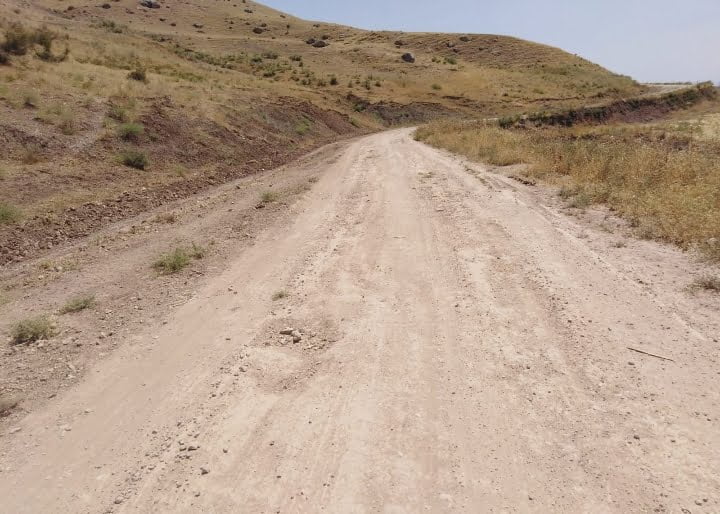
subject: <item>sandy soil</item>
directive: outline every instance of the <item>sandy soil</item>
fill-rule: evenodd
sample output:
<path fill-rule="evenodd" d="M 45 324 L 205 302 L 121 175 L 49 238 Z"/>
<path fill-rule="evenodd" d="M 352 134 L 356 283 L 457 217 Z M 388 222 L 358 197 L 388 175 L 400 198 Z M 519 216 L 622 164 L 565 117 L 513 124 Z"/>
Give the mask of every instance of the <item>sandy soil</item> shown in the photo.
<path fill-rule="evenodd" d="M 180 227 L 132 235 L 118 226 L 100 247 L 88 248 L 84 273 L 97 278 L 115 263 L 101 299 L 116 332 L 105 355 L 87 358 L 84 371 L 65 388 L 51 375 L 55 398 L 35 397 L 5 425 L 0 450 L 0 512 L 26 512 L 719 512 L 720 508 L 720 399 L 718 363 L 719 298 L 684 289 L 703 268 L 675 249 L 625 238 L 622 224 L 595 211 L 581 215 L 565 209 L 550 193 L 416 143 L 406 128 L 332 146 L 277 174 L 229 186 L 201 202 L 176 206 L 184 217 Z M 177 234 L 218 238 L 218 248 L 199 273 L 172 279 L 154 279 L 146 269 L 147 247 Z M 29 292 L 10 305 L 10 318 L 28 306 L 50 301 L 77 283 L 77 277 L 54 280 L 42 302 Z M 257 195 L 276 176 L 289 200 L 258 218 Z M 32 359 L 48 348 L 9 352 L 5 358 Z M 223 239 L 240 222 L 244 232 L 237 242 Z M 76 337 L 83 338 L 94 326 L 89 319 Z M 279 333 L 294 328 L 296 337 Z M 119 282 L 125 293 L 112 293 Z"/>

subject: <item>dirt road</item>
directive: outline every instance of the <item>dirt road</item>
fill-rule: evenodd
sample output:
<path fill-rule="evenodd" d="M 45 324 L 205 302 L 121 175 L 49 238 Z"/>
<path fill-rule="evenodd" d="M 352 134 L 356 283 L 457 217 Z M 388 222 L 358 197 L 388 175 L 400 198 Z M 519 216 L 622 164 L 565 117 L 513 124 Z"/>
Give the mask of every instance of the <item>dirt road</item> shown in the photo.
<path fill-rule="evenodd" d="M 596 246 L 606 234 L 590 234 L 574 219 L 543 203 L 529 188 L 413 141 L 408 129 L 361 138 L 343 146 L 332 163 L 317 164 L 319 180 L 295 207 L 291 223 L 273 225 L 185 304 L 165 316 L 165 323 L 143 328 L 89 372 L 85 380 L 19 423 L 19 430 L 2 438 L 0 512 L 333 512 L 682 512 L 720 512 L 720 423 L 717 319 L 699 316 L 686 294 L 668 285 L 669 275 L 655 272 L 656 284 L 637 281 L 657 264 L 651 262 L 623 263 Z M 279 333 L 287 327 L 302 332 L 300 342 Z M 668 361 L 629 350 L 628 346 L 662 356 Z"/>

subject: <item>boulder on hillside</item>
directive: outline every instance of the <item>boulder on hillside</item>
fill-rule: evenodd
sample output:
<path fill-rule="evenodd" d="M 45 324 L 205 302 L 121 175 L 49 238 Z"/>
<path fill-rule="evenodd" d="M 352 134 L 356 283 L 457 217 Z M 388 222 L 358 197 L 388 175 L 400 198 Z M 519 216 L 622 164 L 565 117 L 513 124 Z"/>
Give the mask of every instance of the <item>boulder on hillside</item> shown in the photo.
<path fill-rule="evenodd" d="M 314 45 L 312 44 L 316 43 L 316 39 L 311 37 L 304 42 L 309 45 Z"/>
<path fill-rule="evenodd" d="M 314 42 L 312 46 L 316 48 L 323 48 L 328 46 L 329 45 L 326 41 L 320 40 L 318 40 Z"/>
<path fill-rule="evenodd" d="M 405 62 L 409 63 L 413 63 L 415 62 L 415 58 L 413 54 L 411 53 L 406 53 L 402 55 L 401 59 Z"/>
<path fill-rule="evenodd" d="M 253 33 L 258 34 L 262 34 L 264 31 L 265 30 L 259 27 L 255 27 L 254 29 L 253 27 Z"/>
<path fill-rule="evenodd" d="M 155 0 L 140 0 L 140 5 L 144 7 L 153 9 L 157 9 L 161 7 L 159 2 Z"/>

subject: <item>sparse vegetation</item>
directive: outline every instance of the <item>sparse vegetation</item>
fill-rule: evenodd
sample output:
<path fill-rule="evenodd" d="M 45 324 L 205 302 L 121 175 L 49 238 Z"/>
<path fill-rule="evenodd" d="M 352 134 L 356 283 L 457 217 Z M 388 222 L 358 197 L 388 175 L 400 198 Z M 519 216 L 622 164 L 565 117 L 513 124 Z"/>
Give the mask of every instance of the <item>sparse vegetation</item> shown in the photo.
<path fill-rule="evenodd" d="M 147 83 L 148 79 L 147 78 L 147 74 L 145 68 L 141 67 L 136 67 L 135 69 L 131 70 L 127 77 L 132 80 L 137 81 L 144 83 Z"/>
<path fill-rule="evenodd" d="M 64 314 L 75 313 L 82 311 L 94 306 L 95 302 L 95 295 L 86 295 L 70 299 L 60 310 L 60 314 Z"/>
<path fill-rule="evenodd" d="M 36 52 L 36 57 L 42 60 L 50 62 L 60 62 L 66 59 L 69 53 L 69 48 L 66 47 L 64 53 L 57 56 L 52 53 L 52 46 L 54 41 L 58 39 L 58 35 L 44 26 L 36 29 L 29 29 L 18 23 L 13 23 L 5 31 L 5 38 L 2 44 L 0 44 L 0 49 L 9 63 L 9 55 L 20 56 L 25 55 L 35 47 L 39 46 L 40 50 Z"/>
<path fill-rule="evenodd" d="M 42 158 L 42 152 L 41 148 L 37 145 L 31 144 L 24 149 L 21 159 L 21 162 L 27 165 L 31 165 L 40 162 Z"/>
<path fill-rule="evenodd" d="M 278 301 L 286 298 L 289 296 L 286 290 L 281 290 L 276 292 L 272 295 L 272 300 L 274 301 Z"/>
<path fill-rule="evenodd" d="M 17 398 L 8 396 L 2 396 L 0 399 L 0 417 L 4 417 L 8 416 L 15 407 L 19 404 L 19 400 Z"/>
<path fill-rule="evenodd" d="M 178 247 L 171 252 L 163 255 L 153 263 L 153 268 L 157 271 L 163 274 L 172 274 L 177 273 L 189 265 L 191 261 L 191 257 L 185 249 Z"/>
<path fill-rule="evenodd" d="M 295 132 L 299 135 L 303 136 L 304 135 L 311 129 L 312 125 L 310 121 L 310 120 L 304 118 L 304 119 L 296 124 L 295 128 Z"/>
<path fill-rule="evenodd" d="M 39 96 L 37 92 L 38 91 L 30 90 L 23 95 L 23 106 L 30 108 L 37 108 L 39 104 Z"/>
<path fill-rule="evenodd" d="M 673 242 L 685 248 L 698 247 L 715 259 L 720 259 L 720 222 L 720 141 L 704 141 L 664 126 L 643 126 L 619 125 L 592 127 L 580 126 L 570 128 L 550 127 L 539 130 L 503 129 L 486 123 L 466 124 L 444 121 L 419 129 L 416 136 L 421 140 L 480 161 L 501 166 L 523 163 L 527 165 L 526 175 L 561 186 L 560 193 L 574 207 L 583 208 L 595 203 L 606 204 L 630 221 L 641 237 Z"/>
<path fill-rule="evenodd" d="M 127 150 L 122 153 L 120 157 L 123 164 L 130 167 L 140 170 L 145 170 L 149 164 L 149 161 L 147 157 L 143 152 L 136 150 Z"/>
<path fill-rule="evenodd" d="M 144 131 L 144 125 L 137 123 L 124 123 L 119 125 L 117 131 L 120 138 L 127 141 L 132 141 L 136 140 L 143 135 Z"/>
<path fill-rule="evenodd" d="M 0 201 L 0 225 L 14 223 L 21 219 L 22 215 L 21 211 L 16 207 L 6 202 Z"/>
<path fill-rule="evenodd" d="M 694 291 L 708 291 L 716 293 L 720 293 L 720 277 L 710 275 L 706 275 L 697 279 L 690 285 L 690 289 Z"/>
<path fill-rule="evenodd" d="M 193 259 L 198 260 L 203 259 L 206 254 L 206 249 L 193 243 L 189 249 L 182 247 L 175 248 L 172 252 L 162 255 L 153 263 L 152 267 L 161 274 L 174 274 L 179 272 L 188 266 Z"/>
<path fill-rule="evenodd" d="M 268 204 L 276 201 L 280 197 L 279 196 L 276 192 L 272 191 L 266 191 L 262 193 L 261 198 L 261 202 L 264 204 Z"/>
<path fill-rule="evenodd" d="M 56 332 L 53 324 L 47 316 L 39 316 L 32 318 L 26 319 L 17 323 L 12 327 L 11 334 L 11 342 L 16 345 L 20 344 L 24 344 L 50 339 Z"/>

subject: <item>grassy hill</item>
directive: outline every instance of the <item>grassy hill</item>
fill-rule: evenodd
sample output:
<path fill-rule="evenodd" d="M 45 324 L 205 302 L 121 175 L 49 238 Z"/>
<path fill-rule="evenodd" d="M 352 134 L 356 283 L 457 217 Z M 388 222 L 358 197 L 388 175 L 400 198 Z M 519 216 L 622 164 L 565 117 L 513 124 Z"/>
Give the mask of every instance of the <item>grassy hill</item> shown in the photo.
<path fill-rule="evenodd" d="M 643 93 L 642 85 L 561 50 L 508 37 L 467 34 L 411 34 L 396 32 L 371 32 L 343 26 L 305 21 L 250 1 L 160 2 L 157 8 L 144 7 L 135 0 L 124 0 L 93 3 L 79 0 L 0 0 L 2 47 L 0 74 L 0 209 L 0 263 L 23 259 L 36 251 L 88 233 L 108 223 L 246 174 L 260 172 L 333 140 L 382 128 L 390 123 L 419 122 L 442 116 L 482 117 L 511 115 L 523 111 L 577 106 Z M 403 62 L 402 54 L 413 53 L 414 62 Z"/>

